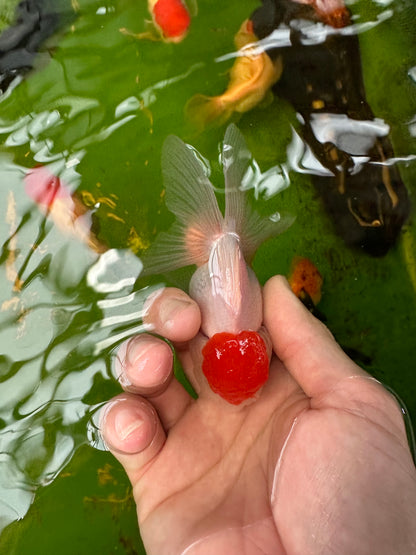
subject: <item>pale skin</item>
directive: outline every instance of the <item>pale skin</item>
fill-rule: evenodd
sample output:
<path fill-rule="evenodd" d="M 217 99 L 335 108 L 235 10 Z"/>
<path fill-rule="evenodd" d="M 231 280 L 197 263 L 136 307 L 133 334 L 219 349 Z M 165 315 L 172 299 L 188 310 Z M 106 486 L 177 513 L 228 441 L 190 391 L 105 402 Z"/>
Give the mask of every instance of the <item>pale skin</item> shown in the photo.
<path fill-rule="evenodd" d="M 200 325 L 200 309 L 185 293 L 177 289 L 165 289 L 150 302 L 145 319 L 155 332 L 172 342 L 187 374 L 200 396 L 194 401 L 172 375 L 172 351 L 165 342 L 150 335 L 131 340 L 120 348 L 116 370 L 125 392 L 111 401 L 104 410 L 101 422 L 102 434 L 110 450 L 124 467 L 132 484 L 141 533 L 148 555 L 327 555 L 416 555 L 416 472 L 408 446 L 401 412 L 395 400 L 384 388 L 350 360 L 339 347 L 328 330 L 308 312 L 293 294 L 284 278 L 275 276 L 264 287 L 264 324 L 270 335 L 273 348 L 269 380 L 255 401 L 245 406 L 232 406 L 212 393 L 200 369 L 200 352 L 204 339 L 198 332 Z"/>

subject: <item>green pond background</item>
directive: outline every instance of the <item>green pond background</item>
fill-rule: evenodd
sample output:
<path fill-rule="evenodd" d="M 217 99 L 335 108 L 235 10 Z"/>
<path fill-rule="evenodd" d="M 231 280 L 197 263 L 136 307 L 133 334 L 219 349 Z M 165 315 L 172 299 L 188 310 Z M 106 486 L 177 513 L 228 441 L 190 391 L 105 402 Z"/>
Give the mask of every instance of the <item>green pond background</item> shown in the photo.
<path fill-rule="evenodd" d="M 217 60 L 234 50 L 233 38 L 243 20 L 260 4 L 255 0 L 201 0 L 188 37 L 179 45 L 137 40 L 119 33 L 123 26 L 140 33 L 148 16 L 146 0 L 72 1 L 59 0 L 56 5 L 71 16 L 71 23 L 46 44 L 36 62 L 36 70 L 0 98 L 0 284 L 0 554 L 142 554 L 131 489 L 120 465 L 102 448 L 96 426 L 97 411 L 104 401 L 121 390 L 110 370 L 115 349 L 122 339 L 139 330 L 143 298 L 162 282 L 160 277 L 134 283 L 141 267 L 140 257 L 161 230 L 166 230 L 173 220 L 164 205 L 160 163 L 161 145 L 170 132 L 191 143 L 213 163 L 213 182 L 222 186 L 217 150 L 226 126 L 193 135 L 184 118 L 184 104 L 194 93 L 219 94 L 226 88 L 232 59 Z M 262 284 L 275 273 L 288 274 L 293 256 L 307 256 L 317 265 L 324 279 L 323 297 L 319 308 L 342 347 L 356 353 L 356 361 L 398 394 L 416 424 L 416 235 L 413 211 L 396 247 L 380 260 L 346 247 L 334 230 L 308 175 L 289 170 L 290 187 L 269 199 L 266 191 L 253 201 L 264 215 L 279 211 L 295 214 L 297 220 L 288 231 L 260 247 L 253 266 Z M 370 105 L 377 116 L 388 124 L 402 176 L 415 205 L 416 179 L 416 7 L 413 0 L 364 0 L 348 3 L 359 25 L 364 76 Z M 25 193 L 23 178 L 28 169 L 39 164 L 47 165 L 93 209 L 97 235 L 112 251 L 116 259 L 106 258 L 106 265 L 99 264 L 99 255 L 46 218 Z M 277 97 L 242 116 L 237 122 L 263 172 L 276 165 L 278 173 L 287 168 L 287 150 L 297 129 L 296 116 L 291 106 Z M 185 286 L 191 272 L 183 272 L 170 282 Z M 10 21 L 6 2 L 2 2 L 2 26 Z M 14 288 L 16 277 L 22 285 Z"/>

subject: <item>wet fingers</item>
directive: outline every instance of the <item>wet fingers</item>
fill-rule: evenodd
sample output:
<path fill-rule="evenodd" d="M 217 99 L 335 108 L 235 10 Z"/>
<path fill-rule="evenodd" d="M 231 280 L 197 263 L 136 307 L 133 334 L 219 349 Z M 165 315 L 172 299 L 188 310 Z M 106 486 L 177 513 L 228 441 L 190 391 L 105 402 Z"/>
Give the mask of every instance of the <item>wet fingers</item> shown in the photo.
<path fill-rule="evenodd" d="M 165 443 L 166 437 L 161 423 L 155 410 L 149 402 L 135 395 L 124 393 L 111 400 L 102 410 L 100 417 L 100 428 L 101 434 L 108 448 L 111 452 L 123 466 L 133 486 L 137 484 L 147 465 L 160 451 Z"/>
<path fill-rule="evenodd" d="M 116 375 L 125 391 L 143 396 L 149 399 L 158 413 L 163 426 L 167 430 L 176 423 L 192 400 L 181 384 L 173 377 L 173 355 L 171 347 L 163 340 L 148 334 L 144 334 L 132 338 L 122 344 L 115 359 L 114 370 Z"/>
<path fill-rule="evenodd" d="M 175 288 L 165 288 L 150 295 L 145 304 L 145 310 L 144 323 L 148 325 L 151 330 L 177 344 L 189 341 L 197 334 L 201 324 L 201 316 L 199 306 L 186 293 L 179 289 Z"/>

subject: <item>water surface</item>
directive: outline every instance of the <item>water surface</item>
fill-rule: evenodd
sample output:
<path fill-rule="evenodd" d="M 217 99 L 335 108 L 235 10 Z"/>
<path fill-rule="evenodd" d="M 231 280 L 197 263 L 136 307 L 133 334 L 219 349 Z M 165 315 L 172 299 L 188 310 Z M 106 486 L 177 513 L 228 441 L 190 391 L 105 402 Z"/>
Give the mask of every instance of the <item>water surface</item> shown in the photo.
<path fill-rule="evenodd" d="M 219 94 L 226 88 L 234 51 L 233 37 L 244 19 L 260 4 L 255 1 L 201 1 L 187 38 L 179 44 L 135 40 L 119 32 L 123 26 L 140 33 L 148 16 L 145 0 L 94 1 L 82 0 L 59 4 L 72 19 L 41 52 L 33 72 L 15 80 L 0 99 L 0 222 L 2 250 L 0 257 L 0 398 L 0 527 L 0 553 L 25 555 L 34 551 L 45 553 L 144 553 L 138 540 L 131 490 L 121 468 L 100 446 L 93 419 L 100 404 L 120 390 L 110 368 L 115 348 L 126 337 L 141 330 L 142 299 L 155 287 L 169 282 L 186 287 L 190 272 L 135 281 L 142 267 L 140 259 L 159 231 L 166 230 L 173 221 L 165 206 L 160 166 L 161 145 L 168 134 L 175 133 L 198 148 L 213 164 L 213 178 L 221 186 L 217 152 L 225 126 L 195 135 L 184 120 L 184 106 L 194 93 Z M 287 211 L 297 216 L 289 231 L 261 247 L 253 264 L 261 283 L 275 273 L 287 274 L 294 255 L 310 257 L 324 277 L 323 299 L 318 307 L 336 338 L 360 365 L 397 392 L 416 422 L 416 342 L 416 233 L 412 214 L 397 243 L 384 257 L 374 258 L 347 246 L 334 232 L 333 224 L 312 184 L 310 172 L 295 162 L 304 145 L 295 111 L 286 100 L 276 97 L 236 119 L 263 173 L 274 166 L 280 175 L 288 175 L 291 185 L 277 196 L 266 185 L 252 196 L 262 214 Z M 416 47 L 414 43 L 415 9 L 412 0 L 364 0 L 350 3 L 360 41 L 364 78 L 368 100 L 376 116 L 389 128 L 397 164 L 414 205 L 416 172 Z M 96 243 L 92 247 L 57 225 L 26 192 L 25 181 L 28 171 L 42 164 L 87 206 Z"/>

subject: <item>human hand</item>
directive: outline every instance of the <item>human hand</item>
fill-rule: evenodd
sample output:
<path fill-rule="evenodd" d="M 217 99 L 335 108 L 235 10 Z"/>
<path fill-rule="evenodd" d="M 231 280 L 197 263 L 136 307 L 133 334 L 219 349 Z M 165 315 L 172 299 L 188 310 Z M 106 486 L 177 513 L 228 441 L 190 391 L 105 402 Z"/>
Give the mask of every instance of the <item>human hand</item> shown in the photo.
<path fill-rule="evenodd" d="M 142 538 L 149 555 L 280 554 L 410 555 L 416 553 L 416 473 L 408 446 L 401 412 L 395 400 L 380 384 L 352 362 L 342 351 L 326 328 L 308 312 L 293 294 L 284 278 L 277 276 L 268 281 L 264 289 L 264 323 L 271 337 L 274 352 L 268 381 L 255 402 L 241 406 L 233 406 L 212 393 L 201 370 L 201 349 L 205 339 L 199 334 L 200 314 L 198 306 L 181 290 L 165 289 L 153 299 L 145 319 L 154 332 L 169 339 L 173 344 L 184 369 L 199 396 L 194 401 L 172 375 L 173 352 L 166 342 L 147 334 L 131 339 L 120 348 L 115 369 L 125 392 L 108 403 L 101 417 L 102 434 L 109 449 L 124 467 L 132 484 Z"/>

